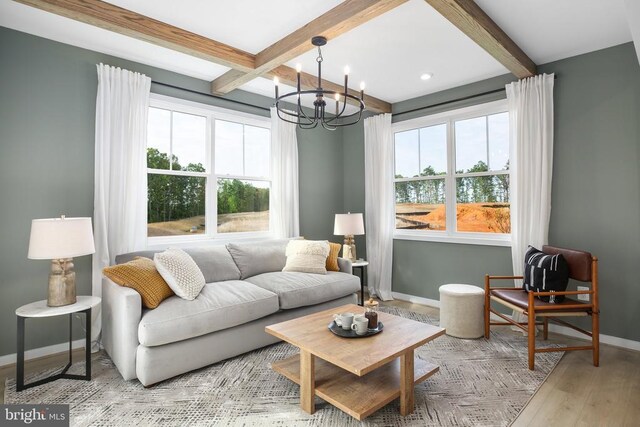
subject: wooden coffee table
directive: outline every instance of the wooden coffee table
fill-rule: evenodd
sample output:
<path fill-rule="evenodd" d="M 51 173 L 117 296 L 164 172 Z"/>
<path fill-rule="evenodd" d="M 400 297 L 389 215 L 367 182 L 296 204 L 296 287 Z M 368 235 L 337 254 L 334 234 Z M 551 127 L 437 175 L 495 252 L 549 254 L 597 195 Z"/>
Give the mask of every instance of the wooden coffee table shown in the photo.
<path fill-rule="evenodd" d="M 333 313 L 347 312 L 362 313 L 362 308 L 354 304 L 349 304 L 265 327 L 265 331 L 299 348 L 299 354 L 272 364 L 272 369 L 300 385 L 300 400 L 302 409 L 311 414 L 315 411 L 314 395 L 316 395 L 359 420 L 363 419 L 395 399 L 400 397 L 400 412 L 404 417 L 414 411 L 414 385 L 424 381 L 438 371 L 438 367 L 421 359 L 414 359 L 414 349 L 444 334 L 444 329 L 379 311 L 379 319 L 384 325 L 384 331 L 374 336 L 361 338 L 342 338 L 334 335 L 327 327 L 333 319 Z"/>

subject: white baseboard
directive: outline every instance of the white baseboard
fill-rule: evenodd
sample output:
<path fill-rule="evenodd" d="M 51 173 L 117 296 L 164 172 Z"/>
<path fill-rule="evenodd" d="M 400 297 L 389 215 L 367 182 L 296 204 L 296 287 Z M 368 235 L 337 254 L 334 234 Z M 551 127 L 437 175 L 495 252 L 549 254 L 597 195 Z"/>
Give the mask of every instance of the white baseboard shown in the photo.
<path fill-rule="evenodd" d="M 391 292 L 394 299 L 420 304 L 432 307 L 439 308 L 440 306 L 440 301 L 411 295 L 397 292 Z"/>
<path fill-rule="evenodd" d="M 640 351 L 640 342 L 622 338 L 603 334 L 600 334 L 600 343 L 606 344 L 617 347 L 638 351 Z M 586 335 L 580 333 L 570 328 L 564 326 L 553 324 L 549 321 L 549 331 L 563 335 L 581 339 L 590 340 Z"/>
<path fill-rule="evenodd" d="M 28 360 L 63 352 L 68 351 L 69 346 L 68 342 L 29 350 L 25 351 L 25 360 Z M 15 364 L 17 360 L 17 353 L 1 356 L 0 357 L 0 367 Z M 72 349 L 84 348 L 85 343 L 85 339 L 81 339 L 72 342 Z"/>
<path fill-rule="evenodd" d="M 623 338 L 602 334 L 600 334 L 600 341 L 601 343 L 632 350 L 640 351 L 640 342 Z M 424 305 L 432 307 L 440 308 L 440 301 L 406 294 L 396 292 L 392 292 L 392 296 L 396 299 L 400 300 Z M 563 335 L 572 337 L 585 339 L 586 336 L 570 328 L 564 326 L 553 324 L 550 321 L 549 328 L 550 331 Z"/>

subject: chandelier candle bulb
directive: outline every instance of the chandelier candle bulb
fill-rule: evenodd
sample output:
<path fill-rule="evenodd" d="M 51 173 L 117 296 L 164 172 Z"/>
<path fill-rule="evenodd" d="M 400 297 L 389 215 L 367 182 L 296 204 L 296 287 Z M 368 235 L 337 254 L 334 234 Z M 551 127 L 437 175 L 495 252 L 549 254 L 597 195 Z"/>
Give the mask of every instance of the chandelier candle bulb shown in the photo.
<path fill-rule="evenodd" d="M 302 68 L 302 64 L 301 63 L 297 63 L 296 65 L 296 69 L 297 73 L 301 73 Z"/>

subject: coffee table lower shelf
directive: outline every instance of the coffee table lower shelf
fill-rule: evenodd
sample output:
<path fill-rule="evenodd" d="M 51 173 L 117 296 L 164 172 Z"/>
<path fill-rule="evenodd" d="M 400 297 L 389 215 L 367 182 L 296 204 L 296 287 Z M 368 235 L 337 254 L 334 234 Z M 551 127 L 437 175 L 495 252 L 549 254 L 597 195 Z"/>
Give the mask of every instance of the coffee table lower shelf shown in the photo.
<path fill-rule="evenodd" d="M 358 376 L 317 357 L 315 357 L 315 395 L 359 420 L 363 419 L 400 396 L 400 362 L 399 358 L 363 376 Z M 272 369 L 300 386 L 300 354 L 272 363 Z M 414 385 L 423 382 L 438 371 L 440 367 L 416 357 L 414 363 Z"/>

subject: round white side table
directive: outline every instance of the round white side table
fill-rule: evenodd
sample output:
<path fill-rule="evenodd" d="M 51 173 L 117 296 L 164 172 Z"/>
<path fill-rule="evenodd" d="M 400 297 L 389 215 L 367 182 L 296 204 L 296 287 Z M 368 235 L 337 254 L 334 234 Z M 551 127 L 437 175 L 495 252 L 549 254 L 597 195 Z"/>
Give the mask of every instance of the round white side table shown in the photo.
<path fill-rule="evenodd" d="M 369 264 L 369 262 L 364 260 L 357 260 L 352 263 L 352 269 L 360 269 L 360 282 L 361 286 L 360 301 L 360 306 L 364 306 L 364 288 L 367 284 L 367 267 Z"/>
<path fill-rule="evenodd" d="M 76 303 L 68 305 L 56 307 L 51 307 L 47 306 L 47 300 L 43 300 L 31 303 L 20 307 L 15 311 L 18 324 L 16 378 L 16 391 L 21 391 L 25 389 L 53 381 L 62 378 L 68 379 L 91 380 L 91 309 L 101 303 L 101 298 L 94 296 L 78 296 Z M 69 314 L 69 359 L 67 365 L 63 368 L 61 372 L 40 380 L 28 384 L 24 384 L 24 363 L 25 341 L 25 322 L 26 318 L 41 318 L 58 316 Z M 85 331 L 86 344 L 85 345 L 85 356 L 86 364 L 85 375 L 67 374 L 68 370 L 72 364 L 72 315 L 75 313 L 84 313 L 86 322 Z"/>

